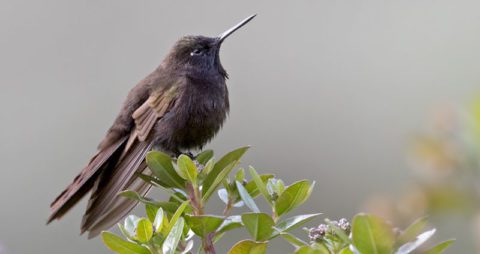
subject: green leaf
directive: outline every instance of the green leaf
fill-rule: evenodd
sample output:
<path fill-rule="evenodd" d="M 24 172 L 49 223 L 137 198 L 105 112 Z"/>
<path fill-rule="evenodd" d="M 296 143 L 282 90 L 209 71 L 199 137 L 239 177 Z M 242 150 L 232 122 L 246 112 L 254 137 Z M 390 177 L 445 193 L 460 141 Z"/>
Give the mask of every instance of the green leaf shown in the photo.
<path fill-rule="evenodd" d="M 228 204 L 229 200 L 229 195 L 226 189 L 224 188 L 217 190 L 217 193 L 220 199 L 226 204 Z M 243 201 L 238 201 L 231 206 L 236 207 L 242 207 L 244 205 Z"/>
<path fill-rule="evenodd" d="M 180 176 L 186 180 L 188 180 L 193 183 L 195 184 L 196 182 L 197 177 L 198 173 L 198 169 L 197 168 L 191 159 L 187 156 L 183 154 L 178 157 L 177 161 L 178 171 L 177 171 Z"/>
<path fill-rule="evenodd" d="M 134 215 L 128 215 L 124 221 L 124 225 L 123 228 L 125 231 L 125 233 L 133 239 L 136 239 L 136 230 L 138 222 L 140 219 L 140 218 Z"/>
<path fill-rule="evenodd" d="M 120 192 L 118 195 L 134 200 L 138 201 L 146 205 L 151 205 L 158 208 L 163 208 L 166 212 L 170 213 L 174 213 L 176 210 L 178 206 L 178 204 L 174 202 L 158 202 L 154 201 L 151 199 L 140 196 L 139 194 L 133 191 L 127 190 L 126 191 Z"/>
<path fill-rule="evenodd" d="M 170 214 L 173 214 L 176 210 L 178 207 L 178 202 L 156 202 L 157 207 L 161 208 L 166 212 Z M 189 211 L 191 210 L 187 208 L 187 211 Z"/>
<path fill-rule="evenodd" d="M 136 237 L 140 242 L 145 243 L 149 241 L 152 238 L 153 234 L 153 228 L 152 224 L 149 220 L 145 218 L 141 218 L 138 222 L 137 224 L 136 233 Z"/>
<path fill-rule="evenodd" d="M 153 225 L 155 232 L 161 232 L 164 220 L 164 212 L 162 208 L 159 208 L 155 216 L 153 221 Z"/>
<path fill-rule="evenodd" d="M 212 186 L 216 180 L 218 175 L 228 166 L 234 164 L 236 164 L 247 150 L 249 149 L 249 146 L 245 147 L 243 147 L 230 152 L 224 156 L 216 163 L 215 164 L 212 170 L 207 176 L 203 183 L 203 191 L 204 197 L 207 192 L 213 193 L 213 192 L 216 187 L 212 190 L 210 190 Z M 223 179 L 218 182 L 218 183 L 222 183 Z"/>
<path fill-rule="evenodd" d="M 415 240 L 411 242 L 406 243 L 400 247 L 396 253 L 397 254 L 406 254 L 410 253 L 416 249 L 421 245 L 427 241 L 434 234 L 436 230 L 434 229 L 427 231 L 417 236 Z"/>
<path fill-rule="evenodd" d="M 185 210 L 189 204 L 190 200 L 183 202 L 178 208 L 176 211 L 172 216 L 167 226 L 166 232 L 169 233 L 172 228 L 173 225 L 176 224 L 177 220 L 181 217 L 182 214 Z"/>
<path fill-rule="evenodd" d="M 282 232 L 287 232 L 297 228 L 304 224 L 321 215 L 321 213 L 317 213 L 315 214 L 310 214 L 302 215 L 291 217 L 280 222 L 276 225 L 276 228 Z"/>
<path fill-rule="evenodd" d="M 275 203 L 275 212 L 279 217 L 284 214 L 289 212 L 302 204 L 308 199 L 313 189 L 314 183 L 311 183 L 306 180 L 302 180 L 304 181 L 299 181 L 294 183 L 285 189 L 283 193 L 279 196 Z"/>
<path fill-rule="evenodd" d="M 226 218 L 220 227 L 219 227 L 217 232 L 220 234 L 232 230 L 236 228 L 242 227 L 243 225 L 241 222 L 241 216 L 235 215 L 234 216 L 230 216 Z"/>
<path fill-rule="evenodd" d="M 228 204 L 229 200 L 229 195 L 228 191 L 224 188 L 222 188 L 218 190 L 217 193 L 220 199 L 223 203 Z"/>
<path fill-rule="evenodd" d="M 184 249 L 183 250 L 180 254 L 189 254 L 194 253 L 190 251 L 193 249 L 194 242 L 195 241 L 191 240 L 189 241 L 188 241 Z"/>
<path fill-rule="evenodd" d="M 423 230 L 426 227 L 427 223 L 427 217 L 423 217 L 418 219 L 409 226 L 403 231 L 397 239 L 396 244 L 397 247 L 402 245 L 408 242 L 414 241 L 417 237 Z"/>
<path fill-rule="evenodd" d="M 230 216 L 226 218 L 222 224 L 218 229 L 214 237 L 213 242 L 215 243 L 220 239 L 221 239 L 226 232 L 234 229 L 242 227 L 243 225 L 241 222 L 241 217 L 237 215 L 233 215 L 235 216 Z"/>
<path fill-rule="evenodd" d="M 246 206 L 250 208 L 253 212 L 258 213 L 260 213 L 260 211 L 253 199 L 248 193 L 248 191 L 244 188 L 242 184 L 237 181 L 236 182 L 237 189 L 241 198 L 244 202 Z"/>
<path fill-rule="evenodd" d="M 191 240 L 187 242 L 186 245 L 183 250 L 180 254 L 189 254 L 193 253 L 192 248 L 193 250 L 194 242 L 195 241 Z"/>
<path fill-rule="evenodd" d="M 257 188 L 264 197 L 269 204 L 272 205 L 272 199 L 266 187 L 266 185 L 265 183 L 270 177 L 264 180 L 256 171 L 253 167 L 250 166 L 249 168 L 249 172 Z"/>
<path fill-rule="evenodd" d="M 203 174 L 201 175 L 207 176 L 212 170 L 215 164 L 215 160 L 214 159 L 210 159 L 204 167 L 201 173 Z"/>
<path fill-rule="evenodd" d="M 327 248 L 322 245 L 320 245 L 324 247 L 322 248 L 323 247 L 317 248 L 316 248 L 312 246 L 306 246 L 300 247 L 300 248 L 296 250 L 295 254 L 330 254 L 330 250 L 329 252 Z"/>
<path fill-rule="evenodd" d="M 159 208 L 150 204 L 146 204 L 145 206 L 146 212 L 146 214 L 150 221 L 153 222 L 155 218 L 155 216 L 157 213 L 157 211 Z"/>
<path fill-rule="evenodd" d="M 224 220 L 224 218 L 223 217 L 207 215 L 199 215 L 197 216 L 185 216 L 185 220 L 187 224 L 193 232 L 202 238 L 204 238 L 209 234 L 213 232 L 219 228 L 222 224 Z"/>
<path fill-rule="evenodd" d="M 295 236 L 289 233 L 283 232 L 278 234 L 288 242 L 294 246 L 297 247 L 307 246 L 308 244 Z"/>
<path fill-rule="evenodd" d="M 284 191 L 285 187 L 283 180 L 279 179 L 278 179 L 275 184 L 275 191 L 280 194 Z"/>
<path fill-rule="evenodd" d="M 244 186 L 245 188 L 253 198 L 257 197 L 260 193 L 260 192 L 255 181 L 253 179 L 250 181 Z M 268 180 L 269 179 L 274 177 L 274 175 L 272 174 L 263 174 L 259 177 L 265 186 Z"/>
<path fill-rule="evenodd" d="M 241 182 L 242 184 L 245 179 L 245 172 L 243 168 L 240 168 L 237 172 L 235 176 L 235 180 Z"/>
<path fill-rule="evenodd" d="M 280 196 L 283 192 L 285 188 L 284 183 L 281 179 L 272 178 L 267 181 L 267 185 L 266 185 L 268 193 L 272 196 L 275 194 L 278 196 Z"/>
<path fill-rule="evenodd" d="M 144 197 L 138 194 L 137 192 L 129 190 L 126 190 L 119 193 L 117 194 L 120 196 L 128 198 L 134 200 L 138 201 L 147 205 L 148 204 L 156 207 L 157 205 L 157 203 L 151 199 Z"/>
<path fill-rule="evenodd" d="M 349 248 L 348 246 L 344 248 L 340 251 L 340 254 L 354 254 Z"/>
<path fill-rule="evenodd" d="M 184 220 L 183 218 L 179 218 L 176 222 L 171 229 L 164 242 L 162 248 L 163 254 L 175 254 L 178 244 L 182 236 L 182 234 L 184 227 Z"/>
<path fill-rule="evenodd" d="M 131 240 L 135 240 L 135 239 L 134 235 L 130 234 L 125 228 L 122 224 L 118 223 L 117 225 L 119 228 L 122 234 L 122 235 Z"/>
<path fill-rule="evenodd" d="M 176 172 L 175 168 L 173 166 L 171 157 L 166 154 L 159 151 L 152 151 L 147 154 L 146 158 L 147 164 L 149 168 L 156 177 L 166 184 L 165 188 L 166 187 L 170 187 L 185 188 L 185 180 L 180 177 Z"/>
<path fill-rule="evenodd" d="M 229 196 L 227 190 L 224 188 L 222 188 L 218 190 L 217 193 L 220 199 L 226 204 L 228 204 L 229 200 Z"/>
<path fill-rule="evenodd" d="M 388 254 L 392 253 L 393 249 L 394 239 L 394 234 L 391 226 L 387 224 L 384 220 L 376 216 L 364 214 L 360 214 L 355 216 L 353 220 L 352 231 L 352 237 L 353 243 L 356 248 L 360 253 L 379 254 Z"/>
<path fill-rule="evenodd" d="M 454 239 L 450 239 L 450 240 L 445 241 L 426 251 L 425 254 L 438 254 L 443 253 L 445 249 L 446 249 L 455 241 Z"/>
<path fill-rule="evenodd" d="M 265 254 L 266 252 L 267 246 L 267 242 L 258 242 L 250 240 L 244 240 L 237 242 L 228 252 L 228 254 Z"/>
<path fill-rule="evenodd" d="M 165 182 L 158 178 L 153 176 L 144 174 L 142 173 L 136 172 L 135 175 L 139 178 L 148 183 L 154 186 L 158 186 L 166 188 L 166 189 L 171 188 L 171 185 L 169 183 Z"/>
<path fill-rule="evenodd" d="M 182 202 L 183 202 L 187 200 L 189 198 L 187 193 L 183 190 L 175 188 L 167 190 L 167 193 L 170 195 L 169 202 L 177 202 L 179 206 Z"/>
<path fill-rule="evenodd" d="M 103 243 L 111 250 L 116 253 L 123 254 L 150 254 L 150 251 L 146 248 L 142 246 L 135 243 L 129 242 L 112 233 L 105 231 L 101 233 Z"/>
<path fill-rule="evenodd" d="M 215 190 L 224 180 L 233 169 L 238 163 L 239 162 L 233 162 L 233 163 L 224 168 L 223 170 L 219 172 L 212 184 L 209 187 L 209 188 L 204 194 L 202 198 L 202 202 L 206 202 L 210 197 Z M 213 170 L 207 177 L 207 180 L 214 172 Z M 205 188 L 205 183 L 204 181 L 203 188 Z"/>
<path fill-rule="evenodd" d="M 203 151 L 196 156 L 195 159 L 197 161 L 201 164 L 204 165 L 212 158 L 213 158 L 214 154 L 213 150 L 206 150 L 204 151 Z"/>
<path fill-rule="evenodd" d="M 241 216 L 243 224 L 254 240 L 259 241 L 263 241 L 269 239 L 273 231 L 273 227 L 275 224 L 272 218 L 268 215 L 264 213 L 246 213 Z"/>

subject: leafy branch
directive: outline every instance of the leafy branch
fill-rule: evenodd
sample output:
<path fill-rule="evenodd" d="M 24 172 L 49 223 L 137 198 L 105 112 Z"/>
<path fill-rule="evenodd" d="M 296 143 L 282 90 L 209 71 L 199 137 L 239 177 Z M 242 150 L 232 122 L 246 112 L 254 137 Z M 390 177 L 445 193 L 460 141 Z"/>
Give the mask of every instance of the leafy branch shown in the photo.
<path fill-rule="evenodd" d="M 252 167 L 247 168 L 251 179 L 247 179 L 245 170 L 238 167 L 241 158 L 249 147 L 243 147 L 230 152 L 216 162 L 212 150 L 202 152 L 193 159 L 186 155 L 179 156 L 176 160 L 159 151 L 151 151 L 146 158 L 150 173 L 137 175 L 153 186 L 164 190 L 170 195 L 166 201 L 159 201 L 144 197 L 133 191 L 124 191 L 119 195 L 144 203 L 146 211 L 146 219 L 131 214 L 118 226 L 124 238 L 109 232 L 102 232 L 102 240 L 109 249 L 119 254 L 157 254 L 194 253 L 194 237 L 201 240 L 197 253 L 216 254 L 215 244 L 226 234 L 243 227 L 250 235 L 251 239 L 245 239 L 235 243 L 227 253 L 232 254 L 265 254 L 269 243 L 274 238 L 282 238 L 293 246 L 292 252 L 299 254 L 387 254 L 406 254 L 416 250 L 434 234 L 435 229 L 423 231 L 426 225 L 425 219 L 418 220 L 401 233 L 381 218 L 372 215 L 360 214 L 353 218 L 352 225 L 345 218 L 338 221 L 325 220 L 325 224 L 305 230 L 309 233 L 307 241 L 295 235 L 291 232 L 319 217 L 320 213 L 307 214 L 287 217 L 287 215 L 307 201 L 313 190 L 315 183 L 307 180 L 298 181 L 288 185 L 271 174 L 260 174 Z M 205 214 L 205 208 L 215 192 L 225 204 L 223 211 L 218 214 Z M 450 240 L 442 243 L 422 253 L 431 254 L 440 253 L 454 241 Z M 260 195 L 268 205 L 270 211 L 262 212 L 255 201 Z M 231 216 L 235 208 L 247 206 L 251 212 Z"/>

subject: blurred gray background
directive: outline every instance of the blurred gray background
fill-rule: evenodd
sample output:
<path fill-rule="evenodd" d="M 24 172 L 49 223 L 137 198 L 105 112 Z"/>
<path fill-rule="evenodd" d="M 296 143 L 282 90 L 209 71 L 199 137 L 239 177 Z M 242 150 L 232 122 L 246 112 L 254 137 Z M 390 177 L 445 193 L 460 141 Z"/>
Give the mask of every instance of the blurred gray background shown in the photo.
<path fill-rule="evenodd" d="M 373 193 L 393 193 L 410 178 L 404 152 L 408 137 L 422 126 L 431 108 L 444 101 L 459 103 L 469 99 L 480 83 L 479 61 L 480 29 L 480 1 L 415 0 L 399 1 L 368 0 L 252 1 L 145 1 L 0 0 L 0 115 L 2 123 L 0 134 L 1 173 L 0 180 L 0 254 L 58 253 L 109 253 L 98 238 L 90 241 L 78 235 L 85 201 L 59 222 L 45 227 L 51 201 L 85 165 L 112 121 L 129 89 L 158 65 L 177 38 L 187 34 L 216 35 L 250 14 L 258 13 L 258 17 L 227 40 L 221 54 L 223 64 L 230 73 L 231 115 L 223 130 L 208 147 L 220 154 L 248 143 L 252 148 L 244 159 L 244 165 L 252 164 L 261 171 L 272 170 L 289 182 L 302 178 L 314 179 L 318 182 L 312 199 L 300 211 L 320 211 L 330 218 L 349 217 L 361 210 L 362 203 Z M 442 236 L 461 238 L 462 229 L 444 229 Z M 279 241 L 272 248 L 270 253 L 285 253 L 286 244 Z M 471 253 L 469 245 L 461 239 L 455 247 L 465 253 Z"/>

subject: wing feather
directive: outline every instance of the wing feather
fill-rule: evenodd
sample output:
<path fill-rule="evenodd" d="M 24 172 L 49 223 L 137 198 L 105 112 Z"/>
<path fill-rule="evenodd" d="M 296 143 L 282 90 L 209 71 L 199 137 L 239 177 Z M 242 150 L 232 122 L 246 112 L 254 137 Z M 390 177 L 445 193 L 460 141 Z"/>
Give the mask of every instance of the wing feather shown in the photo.
<path fill-rule="evenodd" d="M 109 228 L 122 219 L 138 204 L 138 201 L 133 200 L 125 198 L 120 198 L 109 212 L 109 213 L 104 216 L 99 221 L 95 223 L 89 231 L 88 237 L 92 238 L 100 234 L 102 230 Z M 151 187 L 151 185 L 139 178 L 137 178 L 125 189 L 136 191 L 139 195 L 143 196 L 147 194 Z"/>
<path fill-rule="evenodd" d="M 97 186 L 90 200 L 82 220 L 81 232 L 88 230 L 111 209 L 114 207 L 110 206 L 118 199 L 117 194 L 125 189 L 127 182 L 131 179 L 142 163 L 146 154 L 151 148 L 150 144 L 143 142 L 136 141 L 130 152 L 126 153 L 124 157 L 120 159 L 120 160 L 116 167 L 111 171 L 101 175 Z"/>
<path fill-rule="evenodd" d="M 178 95 L 176 85 L 159 92 L 152 93 L 148 99 L 133 112 L 132 117 L 136 126 L 130 135 L 118 163 L 110 170 L 103 173 L 99 178 L 93 189 L 93 193 L 82 221 L 81 232 L 89 231 L 89 237 L 93 237 L 99 234 L 103 230 L 107 229 L 125 216 L 130 210 L 134 208 L 137 202 L 118 196 L 119 192 L 129 189 L 137 190 L 141 195 L 145 195 L 151 187 L 135 176 L 135 172 L 143 172 L 146 167 L 145 157 L 147 152 L 152 148 L 152 144 L 150 136 L 154 127 L 161 119 L 174 105 Z"/>

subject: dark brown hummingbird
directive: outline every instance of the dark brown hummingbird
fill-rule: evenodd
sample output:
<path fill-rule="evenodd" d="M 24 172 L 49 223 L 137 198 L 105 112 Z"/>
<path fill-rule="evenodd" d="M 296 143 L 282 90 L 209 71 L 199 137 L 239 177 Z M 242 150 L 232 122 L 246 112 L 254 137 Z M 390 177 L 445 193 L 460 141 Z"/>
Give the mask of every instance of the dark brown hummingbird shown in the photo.
<path fill-rule="evenodd" d="M 101 231 L 109 228 L 120 220 L 136 206 L 137 202 L 116 195 L 120 192 L 127 189 L 136 191 L 142 195 L 146 195 L 150 188 L 149 184 L 136 177 L 136 172 L 143 172 L 146 168 L 145 156 L 147 152 L 153 149 L 163 151 L 173 156 L 177 156 L 192 149 L 200 149 L 215 136 L 224 122 L 229 110 L 228 90 L 226 84 L 227 74 L 220 61 L 219 52 L 223 41 L 230 35 L 255 17 L 253 15 L 216 37 L 194 36 L 186 36 L 178 40 L 162 62 L 154 71 L 136 85 L 129 93 L 119 114 L 98 147 L 97 152 L 87 165 L 73 181 L 51 204 L 51 213 L 48 223 L 63 216 L 88 192 L 92 192 L 82 221 L 81 232 L 89 231 L 89 238 L 97 236 Z"/>

